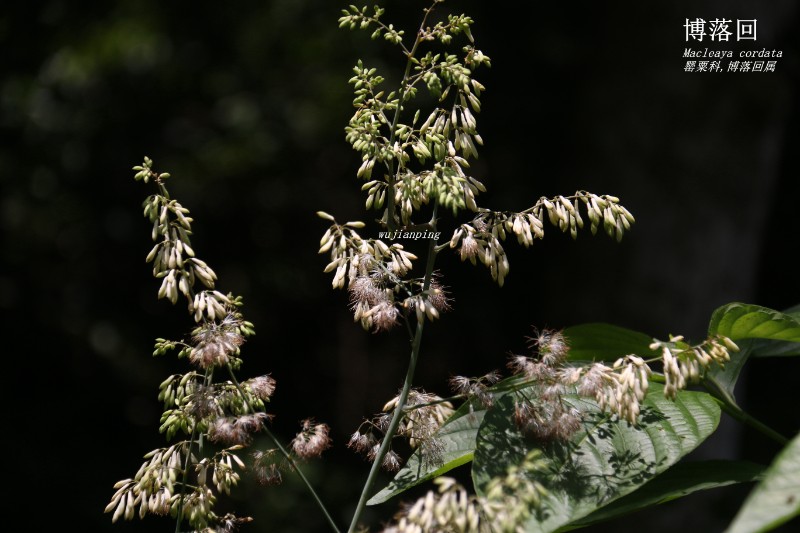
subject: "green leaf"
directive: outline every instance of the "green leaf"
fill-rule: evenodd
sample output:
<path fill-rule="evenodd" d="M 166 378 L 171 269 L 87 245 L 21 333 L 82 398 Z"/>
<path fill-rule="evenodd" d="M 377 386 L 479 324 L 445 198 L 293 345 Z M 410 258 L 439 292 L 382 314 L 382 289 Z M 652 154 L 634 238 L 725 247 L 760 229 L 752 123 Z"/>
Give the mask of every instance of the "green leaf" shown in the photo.
<path fill-rule="evenodd" d="M 745 461 L 732 461 L 712 460 L 683 462 L 677 464 L 630 494 L 621 498 L 562 529 L 564 531 L 605 521 L 654 505 L 662 504 L 698 491 L 712 489 L 734 484 L 755 481 L 766 467 Z"/>
<path fill-rule="evenodd" d="M 606 323 L 590 323 L 566 328 L 563 332 L 569 341 L 570 346 L 569 359 L 574 360 L 580 360 L 613 361 L 620 357 L 630 354 L 635 354 L 646 357 L 658 354 L 648 347 L 654 340 L 646 334 Z"/>
<path fill-rule="evenodd" d="M 428 464 L 423 461 L 420 450 L 416 451 L 387 487 L 375 494 L 366 504 L 376 505 L 384 502 L 410 488 L 441 475 L 472 460 L 475 448 L 476 437 L 486 411 L 477 407 L 473 401 L 465 401 L 436 433 L 443 446 L 443 465 Z M 495 400 L 517 388 L 519 383 L 525 380 L 519 376 L 511 376 L 500 381 L 491 388 Z"/>
<path fill-rule="evenodd" d="M 708 370 L 703 378 L 703 385 L 716 396 L 732 406 L 737 406 L 734 396 L 734 389 L 742 369 L 749 358 L 751 353 L 754 340 L 750 339 L 738 340 L 739 351 L 730 353 L 731 360 L 725 364 L 724 369 L 714 365 Z"/>
<path fill-rule="evenodd" d="M 795 356 L 800 355 L 800 342 L 780 341 L 761 339 L 757 339 L 754 343 L 751 355 L 757 357 L 780 356 Z"/>
<path fill-rule="evenodd" d="M 719 421 L 720 410 L 716 401 L 707 393 L 681 391 L 675 402 L 664 399 L 662 385 L 652 383 L 650 393 L 643 403 L 639 426 L 635 427 L 602 413 L 594 401 L 572 395 L 564 396 L 563 400 L 583 413 L 584 427 L 568 442 L 543 443 L 530 440 L 521 434 L 514 423 L 514 394 L 509 394 L 499 399 L 487 413 L 479 430 L 472 470 L 473 481 L 479 495 L 484 495 L 485 486 L 492 478 L 505 475 L 509 465 L 520 463 L 528 451 L 539 448 L 550 463 L 548 474 L 536 477 L 549 492 L 542 499 L 542 506 L 524 525 L 525 531 L 535 533 L 551 532 L 584 517 L 641 486 L 668 468 L 697 446 L 715 430 Z"/>
<path fill-rule="evenodd" d="M 777 355 L 779 351 L 787 355 L 797 352 L 793 344 L 800 343 L 800 319 L 795 308 L 790 309 L 788 314 L 756 305 L 737 303 L 730 303 L 715 310 L 712 315 L 709 327 L 709 335 L 724 335 L 736 341 L 740 348 L 739 352 L 731 353 L 731 361 L 726 364 L 724 368 L 714 367 L 708 371 L 704 379 L 706 386 L 722 399 L 732 405 L 736 405 L 734 398 L 734 389 L 740 373 L 750 356 L 760 350 L 763 355 Z"/>
<path fill-rule="evenodd" d="M 482 410 L 469 412 L 469 403 L 465 403 L 437 432 L 437 437 L 443 446 L 443 464 L 430 464 L 425 461 L 419 449 L 413 453 L 405 465 L 396 475 L 389 485 L 377 493 L 368 501 L 366 505 L 374 505 L 382 503 L 414 486 L 439 476 L 454 468 L 472 460 L 474 451 L 477 433 L 486 411 Z"/>
<path fill-rule="evenodd" d="M 764 478 L 751 492 L 726 533 L 757 533 L 771 530 L 793 518 L 800 515 L 800 434 L 792 440 L 776 458 L 767 470 Z"/>
<path fill-rule="evenodd" d="M 765 339 L 759 339 L 754 342 L 752 356 L 756 357 L 800 355 L 800 342 L 785 341 Z M 784 310 L 782 314 L 790 316 L 800 322 L 800 304 L 791 308 Z"/>
<path fill-rule="evenodd" d="M 731 303 L 714 310 L 709 327 L 709 335 L 717 334 L 726 336 L 734 340 L 753 338 L 800 342 L 800 319 L 797 315 L 783 313 L 767 308 L 755 305 L 739 303 Z"/>

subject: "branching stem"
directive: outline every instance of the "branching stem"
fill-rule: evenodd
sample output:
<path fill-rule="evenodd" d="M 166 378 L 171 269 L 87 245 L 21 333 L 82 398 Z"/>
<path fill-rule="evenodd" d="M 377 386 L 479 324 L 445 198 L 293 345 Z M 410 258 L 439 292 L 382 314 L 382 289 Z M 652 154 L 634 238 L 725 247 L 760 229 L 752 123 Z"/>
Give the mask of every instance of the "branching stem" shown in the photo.
<path fill-rule="evenodd" d="M 269 439 L 273 441 L 274 444 L 301 479 L 321 510 L 332 529 L 336 533 L 340 533 L 338 527 L 325 506 L 311 484 L 305 476 L 295 460 L 281 444 L 274 434 L 264 425 L 264 430 Z M 229 363 L 227 367 L 232 381 L 240 394 L 247 408 L 251 413 L 255 412 L 249 402 Z"/>
<path fill-rule="evenodd" d="M 388 144 L 390 149 L 395 143 L 396 129 L 402 109 L 409 83 L 409 76 L 414 59 L 415 54 L 422 40 L 423 33 L 428 16 L 432 11 L 435 4 L 424 10 L 424 16 L 415 37 L 415 41 L 411 49 L 407 54 L 408 58 L 398 94 L 398 103 L 390 128 Z M 394 164 L 394 159 L 390 159 L 388 163 L 387 204 L 387 226 L 389 231 L 396 231 L 395 216 L 396 211 L 395 196 L 395 186 L 396 178 Z"/>
<path fill-rule="evenodd" d="M 412 349 L 409 364 L 402 389 L 388 427 L 384 435 L 383 441 L 375 458 L 364 486 L 347 533 L 353 533 L 356 529 L 384 458 L 391 447 L 391 443 L 401 419 L 404 415 L 407 399 L 411 388 L 420 351 L 425 319 L 424 316 L 418 318 L 416 328 L 412 342 Z M 436 255 L 435 248 L 436 240 L 430 239 L 423 287 L 423 292 L 429 289 L 433 273 Z M 434 206 L 431 224 L 435 232 L 436 228 L 438 205 L 438 201 Z"/>

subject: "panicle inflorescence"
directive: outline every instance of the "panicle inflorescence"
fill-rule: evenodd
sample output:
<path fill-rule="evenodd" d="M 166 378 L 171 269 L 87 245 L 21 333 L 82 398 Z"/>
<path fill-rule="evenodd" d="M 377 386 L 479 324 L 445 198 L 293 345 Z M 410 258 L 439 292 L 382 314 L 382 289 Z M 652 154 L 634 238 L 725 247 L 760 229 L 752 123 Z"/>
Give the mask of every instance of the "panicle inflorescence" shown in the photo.
<path fill-rule="evenodd" d="M 284 457 L 277 448 L 264 450 L 257 450 L 252 453 L 253 461 L 253 468 L 257 482 L 262 485 L 276 485 L 282 483 L 282 472 L 288 468 L 288 463 Z"/>
<path fill-rule="evenodd" d="M 689 384 L 698 383 L 708 368 L 713 364 L 723 367 L 730 359 L 730 352 L 740 351 L 738 347 L 729 337 L 716 335 L 709 338 L 701 344 L 691 346 L 685 342 L 683 336 L 670 336 L 669 342 L 656 341 L 649 347 L 655 351 L 661 351 L 664 377 L 666 381 L 664 393 L 667 398 L 674 399 L 678 391 L 686 388 Z"/>
<path fill-rule="evenodd" d="M 362 239 L 354 229 L 364 226 L 359 222 L 348 222 L 343 225 L 334 223 L 322 238 L 320 253 L 330 252 L 332 260 L 325 271 L 337 270 L 334 279 L 334 287 L 344 287 L 346 282 L 350 298 L 350 306 L 356 322 L 360 322 L 365 329 L 377 332 L 390 330 L 397 325 L 402 317 L 413 312 L 418 320 L 435 320 L 444 312 L 450 310 L 450 298 L 440 280 L 435 277 L 429 280 L 427 289 L 424 281 L 416 278 L 405 279 L 417 257 L 404 249 L 398 242 L 387 246 L 381 239 Z M 321 217 L 332 220 L 329 214 L 319 213 Z"/>
<path fill-rule="evenodd" d="M 429 491 L 414 503 L 409 505 L 394 517 L 395 523 L 388 525 L 383 529 L 383 533 L 409 533 L 432 532 L 474 533 L 480 532 L 481 520 L 481 511 L 478 499 L 467 493 L 466 489 L 450 477 L 438 477 L 433 482 L 438 486 L 436 491 Z"/>
<path fill-rule="evenodd" d="M 292 449 L 297 456 L 302 459 L 307 459 L 320 456 L 324 450 L 330 448 L 331 444 L 331 440 L 329 436 L 329 428 L 327 424 L 318 424 L 312 419 L 307 419 L 301 422 L 302 430 L 296 436 L 292 442 Z"/>
<path fill-rule="evenodd" d="M 441 464 L 443 445 L 435 435 L 438 430 L 454 412 L 452 403 L 436 395 L 412 388 L 409 392 L 406 405 L 396 433 L 393 437 L 406 437 L 411 447 L 420 449 L 423 463 L 431 465 Z M 399 395 L 390 400 L 384 405 L 383 412 L 372 419 L 364 422 L 358 430 L 352 434 L 347 445 L 358 453 L 365 455 L 368 460 L 374 461 L 377 457 L 383 438 L 388 428 L 390 417 L 389 413 L 397 407 L 399 400 Z M 391 471 L 397 470 L 401 464 L 400 456 L 391 449 L 383 459 L 381 464 L 384 469 Z"/>
<path fill-rule="evenodd" d="M 573 380 L 577 370 L 565 365 L 570 345 L 562 332 L 548 329 L 540 331 L 535 331 L 535 336 L 529 339 L 530 347 L 536 350 L 535 356 L 515 355 L 510 358 L 508 366 L 516 374 L 524 378 L 530 385 L 515 392 L 515 421 L 522 431 L 539 439 L 546 440 L 568 440 L 581 426 L 581 413 L 564 398 L 569 394 L 574 394 Z"/>
<path fill-rule="evenodd" d="M 449 381 L 451 388 L 454 393 L 466 397 L 468 401 L 473 399 L 481 408 L 488 408 L 492 406 L 494 397 L 490 387 L 500 380 L 501 376 L 499 372 L 494 371 L 480 377 L 453 376 Z"/>
<path fill-rule="evenodd" d="M 635 220 L 629 211 L 619 203 L 619 199 L 609 195 L 600 196 L 580 190 L 570 197 L 558 196 L 551 198 L 542 198 L 532 207 L 521 212 L 506 212 L 481 209 L 472 221 L 457 227 L 450 240 L 450 248 L 458 247 L 461 260 L 469 259 L 473 266 L 478 259 L 489 269 L 493 278 L 501 287 L 510 268 L 502 243 L 510 233 L 515 235 L 519 243 L 526 247 L 531 246 L 535 239 L 543 239 L 546 220 L 564 232 L 569 232 L 573 239 L 577 237 L 577 231 L 585 226 L 581 210 L 581 206 L 589 220 L 591 233 L 595 234 L 601 224 L 608 235 L 620 240 Z"/>
<path fill-rule="evenodd" d="M 240 331 L 241 319 L 228 312 L 220 322 L 208 322 L 197 328 L 192 338 L 193 346 L 189 353 L 189 360 L 194 364 L 203 369 L 214 366 L 225 367 L 230 361 L 230 357 L 238 355 L 240 346 L 245 342 L 245 338 Z"/>
<path fill-rule="evenodd" d="M 170 175 L 155 173 L 149 157 L 137 168 L 136 179 L 155 182 L 159 191 L 145 200 L 144 213 L 153 223 L 152 239 L 157 243 L 146 259 L 153 264 L 153 275 L 162 280 L 158 295 L 175 303 L 181 294 L 185 297 L 196 325 L 188 342 L 157 339 L 154 356 L 179 348 L 178 356 L 187 358 L 196 370 L 170 376 L 160 384 L 159 399 L 165 404 L 160 429 L 170 441 L 176 434 L 186 435 L 188 439 L 150 453 L 134 478 L 119 482 L 106 512 L 114 511 L 112 520 L 133 518 L 137 505 L 140 518 L 149 513 L 160 515 L 169 513 L 178 520 L 177 529 L 185 519 L 193 529 L 204 533 L 236 531 L 241 524 L 251 521 L 248 517 L 240 518 L 230 513 L 220 516 L 214 510 L 218 494 L 228 494 L 238 483 L 245 465 L 238 455 L 241 449 L 251 444 L 255 434 L 265 429 L 265 422 L 271 418 L 263 409 L 275 390 L 275 380 L 269 375 L 258 376 L 239 383 L 233 372 L 241 366 L 240 349 L 247 337 L 254 334 L 253 324 L 245 320 L 240 311 L 242 298 L 215 290 L 216 275 L 208 265 L 197 257 L 189 241 L 192 220 L 187 209 L 170 197 L 163 181 Z M 290 455 L 275 441 L 277 449 L 253 453 L 253 471 L 260 484 L 272 484 L 280 481 L 280 472 L 288 466 L 296 468 Z M 307 421 L 300 436 L 292 443 L 296 457 L 306 458 L 317 455 L 329 445 L 328 426 Z M 225 368 L 231 376 L 231 381 L 217 381 L 214 372 Z"/>
<path fill-rule="evenodd" d="M 354 319 L 370 331 L 385 331 L 405 320 L 413 341 L 412 362 L 417 360 L 422 326 L 450 308 L 450 299 L 434 272 L 436 254 L 448 247 L 458 250 L 461 260 L 484 264 L 501 287 L 511 267 L 502 242 L 512 233 L 526 248 L 543 237 L 547 222 L 575 238 L 585 219 L 594 235 L 602 224 L 605 232 L 619 240 L 635 220 L 616 197 L 580 191 L 569 197 L 540 198 L 532 207 L 520 212 L 493 211 L 479 207 L 476 198 L 487 189 L 480 180 L 470 174 L 470 165 L 484 141 L 477 129 L 484 86 L 474 77 L 478 67 L 491 65 L 490 58 L 474 46 L 471 17 L 453 14 L 434 23 L 427 19 L 441 0 L 432 0 L 418 31 L 411 36 L 383 22 L 384 9 L 350 6 L 339 20 L 342 27 L 371 29 L 373 38 L 381 37 L 400 48 L 409 62 L 397 91 L 382 91 L 383 76 L 360 60 L 353 69 L 354 113 L 346 128 L 346 139 L 363 159 L 356 173 L 366 194 L 365 207 L 381 213 L 377 224 L 388 233 L 414 228 L 437 233 L 441 207 L 454 215 L 471 211 L 472 220 L 457 226 L 448 244 L 429 243 L 424 280 L 409 278 L 417 257 L 398 244 L 363 238 L 357 232 L 366 225 L 361 222 L 338 223 L 324 211 L 317 214 L 332 223 L 320 241 L 320 253 L 331 253 L 325 272 L 333 272 L 333 288 L 348 288 Z M 568 398 L 578 388 L 595 397 L 612 377 L 615 369 L 583 375 L 582 368 L 567 365 L 568 344 L 562 332 L 544 330 L 533 339 L 534 356 L 517 356 L 508 364 L 517 375 L 509 385 L 517 402 L 516 417 L 520 428 L 543 439 L 569 439 L 581 426 L 581 415 Z M 390 425 L 389 411 L 394 409 L 401 417 L 396 432 L 421 451 L 422 461 L 437 464 L 443 448 L 435 433 L 452 413 L 452 406 L 441 398 L 412 389 L 408 379 L 402 393 L 385 405 L 385 413 L 361 424 L 347 445 L 392 471 L 400 466 L 397 454 L 382 443 Z M 464 531 L 478 528 L 460 518 L 454 526 L 435 512 L 443 512 L 445 496 L 430 494 L 412 506 L 391 531 L 447 530 Z M 498 373 L 477 378 L 453 377 L 450 384 L 457 395 L 467 398 L 471 407 L 490 408 L 500 386 Z M 517 523 L 523 509 L 542 494 L 536 485 L 527 486 L 516 480 L 522 470 L 508 473 L 516 488 L 534 487 L 517 501 L 517 507 L 502 523 Z M 413 108 L 412 99 L 424 88 L 432 98 L 428 107 Z M 461 36 L 465 42 L 460 53 L 452 53 L 445 48 Z M 415 220 L 427 210 L 431 218 L 422 224 Z M 525 468 L 532 469 L 536 458 L 527 458 Z M 622 382 L 629 383 L 628 373 L 621 368 Z M 634 398 L 638 392 L 634 382 L 631 389 Z"/>
<path fill-rule="evenodd" d="M 569 382 L 575 385 L 579 394 L 594 397 L 601 409 L 612 413 L 635 425 L 649 388 L 649 380 L 653 372 L 646 360 L 636 355 L 628 355 L 618 359 L 610 367 L 602 363 L 594 363 L 588 366 L 574 370 Z M 713 336 L 695 346 L 685 343 L 682 336 L 671 336 L 669 342 L 655 341 L 649 347 L 654 352 L 660 352 L 665 382 L 664 396 L 674 401 L 679 391 L 694 383 L 698 383 L 708 368 L 713 364 L 721 366 L 730 359 L 730 351 L 738 351 L 738 346 L 725 336 Z"/>

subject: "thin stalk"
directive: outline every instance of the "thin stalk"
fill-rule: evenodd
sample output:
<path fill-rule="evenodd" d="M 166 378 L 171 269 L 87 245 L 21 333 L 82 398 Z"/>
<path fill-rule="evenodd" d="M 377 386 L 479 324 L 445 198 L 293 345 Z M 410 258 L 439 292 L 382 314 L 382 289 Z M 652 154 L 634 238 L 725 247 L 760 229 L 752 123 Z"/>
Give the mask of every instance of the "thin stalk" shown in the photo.
<path fill-rule="evenodd" d="M 181 485 L 181 494 L 177 513 L 175 533 L 179 533 L 183 515 L 185 492 L 187 485 L 188 469 L 192 451 L 192 446 L 195 440 L 197 425 L 193 422 L 191 435 L 189 441 L 189 447 L 185 461 L 182 475 L 183 479 Z M 213 374 L 213 368 L 207 368 L 204 380 L 206 387 L 210 384 Z M 200 434 L 198 443 L 199 453 L 202 457 L 203 449 L 203 435 Z M 162 188 L 164 187 L 159 183 Z"/>
<path fill-rule="evenodd" d="M 717 399 L 723 411 L 724 411 L 732 417 L 742 423 L 750 427 L 783 446 L 785 446 L 789 443 L 789 439 L 745 412 L 736 405 L 731 405 L 730 403 Z"/>
<path fill-rule="evenodd" d="M 192 452 L 192 445 L 193 445 L 196 433 L 196 421 L 192 427 L 192 432 L 189 440 L 187 453 L 182 474 L 181 490 L 179 504 L 177 512 L 175 533 L 180 533 L 180 527 L 183 517 L 183 512 L 188 473 L 189 463 Z"/>
<path fill-rule="evenodd" d="M 354 533 L 366 505 L 367 500 L 374 484 L 384 458 L 391 447 L 391 442 L 396 433 L 398 425 L 403 416 L 408 396 L 411 388 L 420 351 L 425 319 L 422 317 L 417 319 L 417 325 L 412 343 L 411 355 L 403 386 L 390 422 L 381 445 L 373 463 L 365 483 L 349 528 L 347 533 Z M 429 245 L 427 261 L 423 287 L 423 291 L 427 291 L 430 287 L 436 255 L 435 249 L 435 240 L 431 239 Z M 432 221 L 433 232 L 436 230 L 436 221 L 438 206 L 438 201 L 434 206 Z"/>
<path fill-rule="evenodd" d="M 293 469 L 297 473 L 316 502 L 332 529 L 336 533 L 340 533 L 338 527 L 320 498 L 309 481 L 305 476 L 294 459 L 281 444 L 274 434 L 264 425 L 264 430 L 266 434 L 272 441 Z M 255 413 L 250 404 L 229 363 L 227 366 L 231 379 L 242 398 L 247 408 L 251 413 Z"/>
<path fill-rule="evenodd" d="M 416 34 L 415 42 L 411 49 L 407 54 L 408 58 L 398 94 L 398 103 L 390 128 L 388 146 L 390 147 L 394 145 L 396 134 L 396 128 L 403 105 L 407 89 L 409 76 L 414 57 L 419 45 L 422 41 L 421 36 L 425 26 L 428 17 L 435 5 L 425 9 L 423 18 L 419 29 Z M 396 231 L 395 218 L 396 207 L 395 204 L 395 176 L 394 159 L 390 159 L 389 162 L 387 190 L 387 197 L 388 199 L 387 208 L 388 213 L 387 220 L 388 231 Z"/>

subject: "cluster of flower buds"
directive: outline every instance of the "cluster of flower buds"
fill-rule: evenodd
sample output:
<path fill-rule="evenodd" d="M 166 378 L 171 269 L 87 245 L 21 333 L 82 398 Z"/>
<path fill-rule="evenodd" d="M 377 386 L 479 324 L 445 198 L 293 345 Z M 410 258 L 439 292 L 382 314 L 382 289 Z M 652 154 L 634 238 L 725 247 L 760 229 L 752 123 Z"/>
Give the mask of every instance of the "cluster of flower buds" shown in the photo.
<path fill-rule="evenodd" d="M 410 447 L 421 449 L 421 457 L 424 464 L 435 465 L 442 464 L 443 445 L 435 435 L 438 430 L 454 412 L 452 404 L 437 395 L 413 388 L 409 393 L 404 411 L 395 436 L 408 438 Z M 365 455 L 368 460 L 375 461 L 383 440 L 375 434 L 383 435 L 387 430 L 390 418 L 390 412 L 395 409 L 399 401 L 399 395 L 390 400 L 384 405 L 383 412 L 369 421 L 365 421 L 357 431 L 353 433 L 347 446 Z M 391 449 L 385 456 L 381 466 L 387 471 L 397 471 L 401 465 L 399 456 Z"/>
<path fill-rule="evenodd" d="M 461 261 L 468 259 L 475 265 L 478 258 L 489 269 L 493 279 L 501 286 L 509 270 L 509 264 L 501 242 L 505 240 L 508 234 L 515 235 L 519 243 L 526 247 L 532 245 L 535 239 L 542 239 L 544 235 L 544 223 L 546 219 L 563 232 L 569 231 L 573 238 L 577 238 L 577 230 L 584 227 L 584 222 L 579 210 L 582 203 L 589 217 L 591 232 L 595 234 L 601 222 L 609 235 L 619 240 L 635 220 L 629 211 L 619 204 L 618 198 L 609 195 L 599 196 L 583 191 L 579 191 L 571 197 L 557 196 L 551 199 L 541 198 L 533 207 L 518 213 L 481 210 L 471 222 L 461 225 L 455 230 L 450 240 L 450 248 L 459 248 Z"/>
<path fill-rule="evenodd" d="M 417 258 L 414 254 L 404 250 L 402 245 L 395 243 L 387 246 L 381 239 L 362 239 L 355 230 L 363 226 L 362 222 L 349 222 L 342 225 L 334 223 L 326 232 L 320 243 L 320 253 L 331 252 L 331 261 L 324 271 L 336 271 L 333 281 L 334 288 L 342 288 L 347 283 L 354 320 L 361 323 L 364 329 L 377 332 L 391 329 L 398 323 L 401 313 L 416 313 L 418 320 L 439 318 L 440 313 L 450 309 L 449 300 L 444 288 L 435 276 L 431 279 L 426 290 L 423 281 L 415 279 L 403 280 Z M 333 217 L 320 211 L 319 217 L 333 221 Z"/>
<path fill-rule="evenodd" d="M 430 491 L 405 510 L 395 516 L 396 523 L 389 525 L 383 529 L 383 533 L 409 533 L 432 532 L 477 533 L 480 529 L 481 523 L 480 508 L 475 497 L 468 494 L 465 488 L 449 477 L 438 477 L 433 482 L 439 487 L 436 492 Z"/>
<path fill-rule="evenodd" d="M 444 288 L 440 283 L 438 279 L 434 278 L 430 281 L 428 290 L 409 297 L 403 300 L 402 306 L 406 311 L 415 311 L 418 322 L 422 322 L 426 318 L 431 321 L 440 318 L 440 313 L 450 310 L 450 300 Z M 424 285 L 421 281 L 419 285 Z"/>
<path fill-rule="evenodd" d="M 535 356 L 516 355 L 511 358 L 508 365 L 514 374 L 524 377 L 530 384 L 523 390 L 515 392 L 515 422 L 523 432 L 542 440 L 568 440 L 581 426 L 581 413 L 564 400 L 564 396 L 570 392 L 575 373 L 574 369 L 565 365 L 569 350 L 569 346 L 567 340 L 561 331 L 544 329 L 530 340 L 531 348 L 536 350 Z"/>
<path fill-rule="evenodd" d="M 199 485 L 191 490 L 188 494 L 183 497 L 183 513 L 188 519 L 190 524 L 196 529 L 202 530 L 207 528 L 216 521 L 217 517 L 213 510 L 217 498 L 212 489 L 206 485 Z"/>
<path fill-rule="evenodd" d="M 456 394 L 463 396 L 469 401 L 473 401 L 483 408 L 488 408 L 493 404 L 494 396 L 490 389 L 490 387 L 499 381 L 501 377 L 499 372 L 494 371 L 480 377 L 453 376 L 449 381 L 452 391 Z"/>
<path fill-rule="evenodd" d="M 133 519 L 138 505 L 140 518 L 149 513 L 164 515 L 168 513 L 175 499 L 175 483 L 183 467 L 184 450 L 186 442 L 175 444 L 167 448 L 160 448 L 152 451 L 145 456 L 146 461 L 142 465 L 133 479 L 121 480 L 113 486 L 117 490 L 104 512 L 114 511 L 111 521 L 115 522 L 121 517 L 127 520 Z"/>
<path fill-rule="evenodd" d="M 510 465 L 505 476 L 501 476 L 491 479 L 485 490 L 485 497 L 480 500 L 481 508 L 490 523 L 495 527 L 491 529 L 506 532 L 513 532 L 524 531 L 522 526 L 535 510 L 540 507 L 542 497 L 548 493 L 543 485 L 536 480 L 537 477 L 541 478 L 547 469 L 547 461 L 543 458 L 541 450 L 535 449 L 529 452 L 518 465 Z"/>
<path fill-rule="evenodd" d="M 730 353 L 739 351 L 738 347 L 730 338 L 723 336 L 712 336 L 699 345 L 691 346 L 684 342 L 683 336 L 670 336 L 669 342 L 655 342 L 649 347 L 655 351 L 661 350 L 662 355 L 663 371 L 666 383 L 664 393 L 667 398 L 674 399 L 678 391 L 684 389 L 690 384 L 699 382 L 706 370 L 714 363 L 721 367 L 730 360 Z"/>
<path fill-rule="evenodd" d="M 390 205 L 398 207 L 402 224 L 408 224 L 413 212 L 434 198 L 442 206 L 456 213 L 461 209 L 477 210 L 475 196 L 486 189 L 479 181 L 466 175 L 462 169 L 469 167 L 467 159 L 478 155 L 477 147 L 484 143 L 477 130 L 476 114 L 481 110 L 480 96 L 484 86 L 472 77 L 473 71 L 482 64 L 490 65 L 490 58 L 470 44 L 464 48 L 465 56 L 461 58 L 454 54 L 439 54 L 430 52 L 415 59 L 415 73 L 404 80 L 399 92 L 392 91 L 387 96 L 379 87 L 385 79 L 373 68 L 368 68 L 360 61 L 353 70 L 355 75 L 350 79 L 355 91 L 354 105 L 356 109 L 346 129 L 346 139 L 362 156 L 362 164 L 356 173 L 359 178 L 370 180 L 376 164 L 385 164 L 391 177 L 368 181 L 361 190 L 368 190 L 366 208 L 382 209 L 389 195 Z M 424 82 L 430 94 L 443 103 L 452 90 L 454 96 L 450 104 L 434 108 L 420 126 L 420 110 L 416 111 L 410 124 L 398 123 L 399 114 L 393 121 L 389 115 L 399 112 L 399 101 L 415 95 L 419 81 Z M 340 24 L 355 29 L 376 25 L 372 38 L 382 35 L 388 40 L 403 47 L 403 32 L 382 24 L 379 19 L 384 11 L 376 7 L 374 14 L 351 6 L 340 20 Z M 422 29 L 418 37 L 423 40 L 438 40 L 447 45 L 455 35 L 464 34 L 471 40 L 470 26 L 473 19 L 460 15 Z M 408 168 L 412 157 L 424 166 L 427 160 L 433 160 L 433 169 L 414 173 Z"/>
<path fill-rule="evenodd" d="M 316 423 L 313 419 L 306 419 L 301 424 L 303 429 L 296 436 L 292 442 L 292 449 L 299 458 L 306 459 L 320 456 L 324 450 L 328 449 L 331 445 L 331 440 L 329 436 L 329 425 Z"/>
<path fill-rule="evenodd" d="M 350 283 L 349 287 L 351 307 L 354 313 L 354 321 L 360 322 L 365 330 L 382 331 L 389 330 L 397 324 L 399 316 L 399 312 L 394 302 L 394 290 L 382 287 L 382 277 L 378 271 L 377 275 L 365 275 L 359 276 Z"/>
<path fill-rule="evenodd" d="M 602 410 L 612 413 L 635 425 L 641 409 L 641 403 L 647 395 L 652 370 L 644 359 L 635 355 L 628 355 L 619 359 L 610 367 L 598 362 L 584 368 L 576 368 L 565 382 L 576 385 L 578 394 L 586 396 L 593 396 Z M 697 345 L 693 346 L 685 342 L 682 336 L 670 336 L 669 342 L 655 341 L 650 345 L 650 349 L 661 353 L 661 360 L 665 382 L 664 394 L 667 399 L 675 400 L 679 391 L 685 389 L 688 385 L 699 382 L 706 370 L 714 363 L 721 367 L 729 360 L 731 351 L 738 351 L 738 347 L 729 338 L 722 336 L 714 336 Z"/>
<path fill-rule="evenodd" d="M 153 223 L 152 238 L 156 243 L 145 259 L 153 264 L 153 275 L 162 281 L 158 294 L 158 298 L 165 298 L 175 304 L 180 293 L 187 299 L 189 311 L 194 313 L 195 322 L 212 321 L 226 317 L 232 304 L 230 297 L 214 290 L 217 275 L 206 262 L 196 257 L 190 241 L 192 218 L 188 217 L 189 210 L 175 200 L 171 199 L 162 181 L 169 174 L 157 174 L 152 171 L 152 160 L 145 158 L 144 166 L 134 167 L 139 170 L 136 177 L 148 181 L 151 177 L 158 182 L 161 188 L 160 193 L 149 196 L 144 203 L 144 215 Z M 195 287 L 198 282 L 208 290 L 196 291 Z"/>
<path fill-rule="evenodd" d="M 207 322 L 196 329 L 192 338 L 193 346 L 189 353 L 189 358 L 192 363 L 203 369 L 215 366 L 223 367 L 229 363 L 232 357 L 239 354 L 239 347 L 245 342 L 245 338 L 240 329 L 242 319 L 234 314 L 229 314 L 219 322 Z"/>
<path fill-rule="evenodd" d="M 237 448 L 232 448 L 221 451 L 210 458 L 203 458 L 195 467 L 197 474 L 198 483 L 201 485 L 207 485 L 209 471 L 211 474 L 211 480 L 219 493 L 223 492 L 229 495 L 232 487 L 238 484 L 240 477 L 239 473 L 234 469 L 234 462 L 242 470 L 246 467 L 239 457 L 230 451 Z"/>
<path fill-rule="evenodd" d="M 328 229 L 321 239 L 319 253 L 330 252 L 331 260 L 324 271 L 329 272 L 336 270 L 332 284 L 334 288 L 343 288 L 346 281 L 351 284 L 357 277 L 367 275 L 378 270 L 389 276 L 400 278 L 406 274 L 413 266 L 412 261 L 418 259 L 415 255 L 404 250 L 402 245 L 398 243 L 387 245 L 379 239 L 362 239 L 355 230 L 364 227 L 364 222 L 348 222 L 342 225 L 336 224 L 331 215 L 319 211 L 317 215 L 324 219 L 334 222 Z"/>
<path fill-rule="evenodd" d="M 591 366 L 587 373 L 583 375 L 578 390 L 583 393 L 594 396 L 601 410 L 612 412 L 619 417 L 635 425 L 641 410 L 641 403 L 646 396 L 649 385 L 650 368 L 642 358 L 634 355 L 628 355 L 615 361 L 612 368 L 598 364 Z"/>

